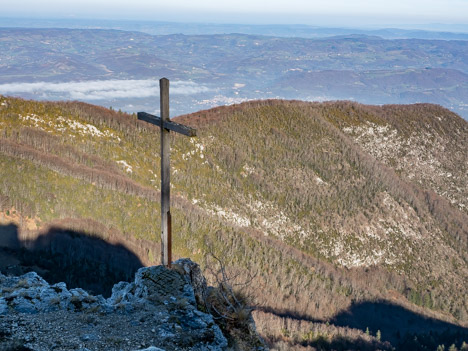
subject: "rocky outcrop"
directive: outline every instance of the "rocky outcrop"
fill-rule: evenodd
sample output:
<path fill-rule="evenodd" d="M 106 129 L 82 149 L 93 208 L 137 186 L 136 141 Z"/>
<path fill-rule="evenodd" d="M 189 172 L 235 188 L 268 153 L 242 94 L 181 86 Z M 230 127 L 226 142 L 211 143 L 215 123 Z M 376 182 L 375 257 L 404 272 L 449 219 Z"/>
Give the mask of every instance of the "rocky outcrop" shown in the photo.
<path fill-rule="evenodd" d="M 206 310 L 206 302 L 208 291 L 207 283 L 205 278 L 198 264 L 186 258 L 183 258 L 176 261 L 171 267 L 176 270 L 180 273 L 188 278 L 193 288 L 197 304 L 203 306 Z"/>
<path fill-rule="evenodd" d="M 206 289 L 206 284 L 197 264 L 185 259 L 175 265 L 176 269 L 168 269 L 162 266 L 145 267 L 138 270 L 132 283 L 122 282 L 115 285 L 109 298 L 91 295 L 82 289 L 68 289 L 64 283 L 50 285 L 35 272 L 31 272 L 19 277 L 8 277 L 0 274 L 0 349 L 15 349 L 20 345 L 23 349 L 38 350 L 143 350 L 223 350 L 227 348 L 227 341 L 211 315 L 198 310 L 194 287 L 198 297 L 202 288 Z"/>

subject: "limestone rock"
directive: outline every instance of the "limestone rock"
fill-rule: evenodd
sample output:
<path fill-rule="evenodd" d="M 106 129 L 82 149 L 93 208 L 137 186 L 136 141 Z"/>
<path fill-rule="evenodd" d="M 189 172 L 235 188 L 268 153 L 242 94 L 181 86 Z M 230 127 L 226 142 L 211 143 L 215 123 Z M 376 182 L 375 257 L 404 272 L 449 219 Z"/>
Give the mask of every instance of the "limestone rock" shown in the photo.
<path fill-rule="evenodd" d="M 199 305 L 206 307 L 206 299 L 208 290 L 206 280 L 202 273 L 199 265 L 187 258 L 183 258 L 176 261 L 173 265 L 173 269 L 177 270 L 188 278 L 193 289 L 195 295 L 196 301 Z"/>
<path fill-rule="evenodd" d="M 113 287 L 111 297 L 104 299 L 101 295 L 94 296 L 81 289 L 67 289 L 66 284 L 62 283 L 51 285 L 34 272 L 18 277 L 8 277 L 0 274 L 0 327 L 8 337 L 4 341 L 0 340 L 0 350 L 4 346 L 2 342 L 22 341 L 24 347 L 37 351 L 53 349 L 112 350 L 166 351 L 177 350 L 223 350 L 227 348 L 227 341 L 211 315 L 198 310 L 197 302 L 206 287 L 206 283 L 198 265 L 186 259 L 178 263 L 182 269 L 168 269 L 162 266 L 145 267 L 138 270 L 132 283 L 120 282 Z"/>

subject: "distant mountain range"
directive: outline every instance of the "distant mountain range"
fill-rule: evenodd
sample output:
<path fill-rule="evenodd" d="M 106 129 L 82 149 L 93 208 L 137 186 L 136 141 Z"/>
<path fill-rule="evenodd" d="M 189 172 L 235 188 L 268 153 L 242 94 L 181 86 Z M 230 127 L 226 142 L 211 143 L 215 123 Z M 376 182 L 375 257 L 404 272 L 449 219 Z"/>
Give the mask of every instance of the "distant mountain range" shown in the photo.
<path fill-rule="evenodd" d="M 452 40 L 468 40 L 468 25 L 448 25 L 438 24 L 413 26 L 410 30 L 393 25 L 387 25 L 380 28 L 360 28 L 330 27 L 307 25 L 294 25 L 288 24 L 276 25 L 232 24 L 210 23 L 184 23 L 155 21 L 107 20 L 77 19 L 71 18 L 63 19 L 0 18 L 0 27 L 49 28 L 92 29 L 109 29 L 129 31 L 136 31 L 154 35 L 168 35 L 173 34 L 196 35 L 230 34 L 235 33 L 241 34 L 286 37 L 315 38 L 321 38 L 346 35 L 378 36 L 385 39 L 429 39 Z"/>
<path fill-rule="evenodd" d="M 243 34 L 185 35 L 180 34 L 158 35 L 116 30 L 76 29 L 36 29 L 2 28 L 0 32 L 0 93 L 38 99 L 79 99 L 130 112 L 141 110 L 158 111 L 157 79 L 166 76 L 178 86 L 171 98 L 173 116 L 215 106 L 255 99 L 282 98 L 317 101 L 334 100 L 351 100 L 373 104 L 426 102 L 440 104 L 468 118 L 468 40 L 408 39 L 384 39 L 371 32 L 350 34 L 345 30 L 337 30 L 334 37 L 311 39 Z M 387 30 L 393 34 L 400 31 Z M 467 39 L 461 35 L 458 39 Z"/>
<path fill-rule="evenodd" d="M 468 341 L 468 253 L 468 154 L 468 122 L 448 110 L 432 104 L 369 106 L 348 102 L 315 103 L 295 101 L 267 100 L 215 108 L 176 118 L 179 122 L 198 128 L 198 138 L 174 137 L 172 146 L 173 242 L 176 257 L 188 256 L 210 268 L 210 253 L 223 260 L 234 281 L 256 304 L 255 316 L 258 329 L 273 347 L 289 349 L 309 346 L 322 349 L 399 350 L 431 350 L 440 345 L 461 347 L 463 341 Z M 130 115 L 78 102 L 36 102 L 0 96 L 0 222 L 0 231 L 7 244 L 30 247 L 34 243 L 47 243 L 47 233 L 65 231 L 74 233 L 64 249 L 90 235 L 127 248 L 143 265 L 159 262 L 159 131 Z M 82 265 L 71 261 L 75 258 L 86 261 L 85 267 L 100 267 L 100 272 L 113 271 L 91 255 L 82 256 L 65 255 L 63 264 L 57 260 L 53 267 Z M 37 269 L 47 276 L 47 268 L 38 260 L 21 269 Z M 50 252 L 62 253 L 62 248 L 51 242 Z M 67 284 L 79 284 L 76 277 Z"/>

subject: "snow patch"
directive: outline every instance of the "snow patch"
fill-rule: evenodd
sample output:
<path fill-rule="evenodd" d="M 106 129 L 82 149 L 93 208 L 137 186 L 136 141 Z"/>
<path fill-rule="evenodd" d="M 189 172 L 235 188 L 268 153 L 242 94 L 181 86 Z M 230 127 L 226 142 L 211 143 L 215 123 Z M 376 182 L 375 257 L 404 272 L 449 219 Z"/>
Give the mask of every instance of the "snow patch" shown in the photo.
<path fill-rule="evenodd" d="M 214 204 L 212 204 L 206 208 L 206 211 L 211 214 L 219 217 L 225 220 L 234 225 L 242 227 L 248 227 L 251 223 L 249 219 L 248 218 L 236 213 L 230 209 L 226 209 Z"/>
<path fill-rule="evenodd" d="M 255 169 L 254 168 L 249 166 L 246 163 L 243 167 L 243 170 L 241 172 L 241 176 L 245 178 L 249 175 L 253 173 Z"/>
<path fill-rule="evenodd" d="M 190 142 L 194 145 L 194 149 L 182 155 L 182 159 L 184 160 L 188 160 L 189 159 L 193 156 L 198 155 L 202 160 L 205 157 L 203 152 L 205 149 L 205 145 L 196 141 L 192 138 L 191 137 Z"/>
<path fill-rule="evenodd" d="M 319 185 L 327 185 L 329 184 L 320 178 L 321 177 L 316 176 L 315 179 L 316 184 Z"/>
<path fill-rule="evenodd" d="M 117 137 L 112 133 L 108 131 L 102 131 L 93 125 L 85 123 L 81 123 L 75 120 L 63 117 L 64 116 L 59 116 L 56 120 L 58 123 L 57 130 L 61 131 L 72 130 L 77 132 L 81 135 L 89 135 L 97 137 L 114 137 L 120 141 L 120 138 Z"/>
<path fill-rule="evenodd" d="M 34 114 L 23 116 L 20 114 L 19 113 L 19 117 L 26 121 L 32 121 L 35 127 L 37 127 L 41 129 L 44 129 L 42 128 L 41 128 L 40 124 L 47 123 L 42 118 L 35 114 Z"/>
<path fill-rule="evenodd" d="M 448 142 L 443 138 L 432 128 L 426 125 L 427 130 L 420 130 L 408 136 L 401 135 L 389 125 L 378 125 L 371 122 L 367 122 L 362 125 L 342 128 L 343 132 L 351 136 L 364 149 L 380 161 L 385 163 L 412 180 L 424 185 L 429 185 L 437 194 L 446 198 L 455 206 L 462 209 L 466 208 L 467 200 L 466 192 L 460 189 L 466 188 L 466 181 L 462 169 L 451 168 L 451 171 L 446 169 L 444 165 L 439 161 L 438 155 L 444 153 Z M 438 116 L 438 120 L 443 121 L 444 117 Z M 464 145 L 460 145 L 461 150 Z"/>
<path fill-rule="evenodd" d="M 23 117 L 20 113 L 19 117 L 25 121 L 31 122 L 36 128 L 50 132 L 67 132 L 72 131 L 82 136 L 89 135 L 96 137 L 110 137 L 115 139 L 120 142 L 120 138 L 109 131 L 103 131 L 91 124 L 83 123 L 77 121 L 73 119 L 60 116 L 55 119 L 53 119 L 47 116 L 41 117 L 35 114 L 29 114 Z M 76 135 L 70 134 L 71 138 Z"/>
<path fill-rule="evenodd" d="M 424 245 L 426 239 L 434 234 L 420 231 L 420 220 L 414 210 L 408 204 L 401 204 L 394 200 L 386 191 L 377 196 L 386 212 L 392 216 L 377 217 L 351 231 L 342 226 L 338 231 L 338 236 L 330 235 L 326 238 L 318 236 L 318 246 L 321 253 L 325 256 L 335 260 L 339 264 L 346 267 L 366 267 L 379 264 L 394 265 L 399 262 L 406 261 L 411 252 L 413 244 L 419 246 Z"/>
<path fill-rule="evenodd" d="M 216 204 L 209 204 L 200 199 L 191 199 L 191 203 L 205 209 L 209 214 L 217 216 L 225 220 L 230 224 L 242 227 L 253 227 L 262 231 L 266 235 L 271 235 L 283 240 L 289 237 L 298 238 L 302 240 L 310 234 L 305 229 L 291 219 L 272 202 L 255 200 L 251 199 L 244 201 L 245 205 L 244 211 L 247 208 L 247 215 L 239 213 L 232 209 L 222 207 Z M 253 213 L 254 216 L 248 215 Z"/>
<path fill-rule="evenodd" d="M 385 252 L 381 250 L 373 250 L 373 255 L 365 256 L 360 255 L 357 253 L 349 253 L 346 258 L 341 258 L 337 259 L 338 263 L 348 268 L 357 267 L 367 267 L 381 263 L 382 261 L 393 262 L 392 260 L 383 260 L 383 255 L 384 257 Z"/>
<path fill-rule="evenodd" d="M 272 202 L 266 201 L 252 200 L 246 203 L 250 211 L 256 214 L 256 218 L 254 225 L 265 232 L 267 234 L 275 236 L 283 240 L 287 237 L 293 236 L 303 238 L 307 236 L 307 232 L 299 225 L 295 223 L 282 211 Z"/>
<path fill-rule="evenodd" d="M 124 160 L 119 160 L 115 162 L 123 166 L 125 169 L 127 173 L 133 173 L 133 171 L 132 166 L 131 166 Z"/>

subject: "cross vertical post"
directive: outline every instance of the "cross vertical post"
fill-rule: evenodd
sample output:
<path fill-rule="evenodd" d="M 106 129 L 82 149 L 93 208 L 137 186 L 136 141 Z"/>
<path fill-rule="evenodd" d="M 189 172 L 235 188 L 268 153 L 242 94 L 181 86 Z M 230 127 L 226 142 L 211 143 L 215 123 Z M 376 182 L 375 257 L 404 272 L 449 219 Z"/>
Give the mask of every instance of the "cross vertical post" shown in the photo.
<path fill-rule="evenodd" d="M 163 77 L 160 81 L 160 102 L 161 124 L 160 128 L 161 132 L 161 141 L 160 145 L 161 155 L 161 263 L 165 266 L 170 266 L 172 253 L 171 247 L 168 243 L 172 241 L 170 230 L 171 226 L 170 205 L 170 131 L 164 127 L 164 123 L 170 121 L 169 114 L 169 80 Z"/>
<path fill-rule="evenodd" d="M 196 136 L 196 130 L 190 127 L 171 121 L 169 115 L 169 80 L 163 77 L 160 81 L 160 109 L 161 117 L 156 116 L 143 112 L 138 112 L 137 117 L 141 120 L 160 127 L 161 140 L 160 144 L 161 160 L 161 264 L 167 267 L 171 267 L 172 255 L 172 228 L 170 208 L 170 131 L 171 131 L 191 137 Z"/>

